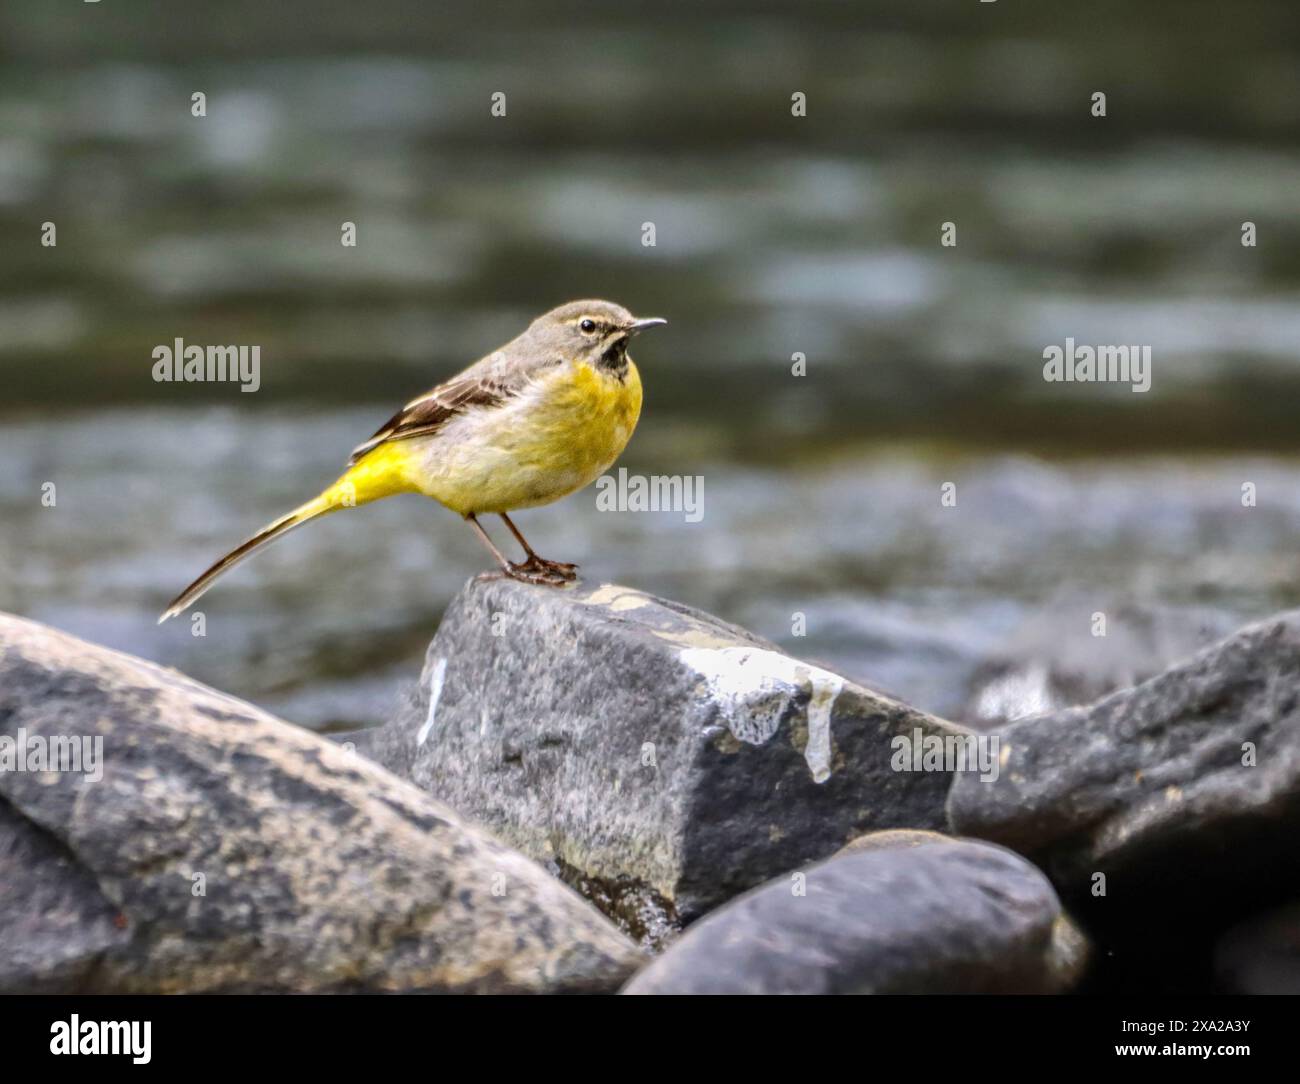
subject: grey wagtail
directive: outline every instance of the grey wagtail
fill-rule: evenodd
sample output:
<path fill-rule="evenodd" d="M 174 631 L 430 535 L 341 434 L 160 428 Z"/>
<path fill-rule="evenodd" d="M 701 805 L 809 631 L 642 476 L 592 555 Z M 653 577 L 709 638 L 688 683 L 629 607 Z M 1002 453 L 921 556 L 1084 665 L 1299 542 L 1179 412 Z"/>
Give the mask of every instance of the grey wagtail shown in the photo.
<path fill-rule="evenodd" d="M 576 578 L 575 565 L 540 558 L 508 516 L 508 512 L 551 503 L 591 483 L 619 457 L 637 424 L 642 401 L 640 374 L 626 351 L 631 337 L 666 320 L 637 318 L 620 306 L 600 299 L 567 303 L 537 318 L 521 335 L 405 406 L 351 455 L 347 471 L 321 494 L 266 527 L 221 558 L 176 597 L 159 619 L 159 623 L 186 610 L 224 573 L 267 544 L 300 525 L 341 508 L 354 507 L 399 493 L 423 493 L 465 518 L 489 550 L 506 576 L 531 583 L 559 586 Z M 496 547 L 477 519 L 484 514 L 498 514 L 526 553 L 524 562 L 510 562 Z"/>

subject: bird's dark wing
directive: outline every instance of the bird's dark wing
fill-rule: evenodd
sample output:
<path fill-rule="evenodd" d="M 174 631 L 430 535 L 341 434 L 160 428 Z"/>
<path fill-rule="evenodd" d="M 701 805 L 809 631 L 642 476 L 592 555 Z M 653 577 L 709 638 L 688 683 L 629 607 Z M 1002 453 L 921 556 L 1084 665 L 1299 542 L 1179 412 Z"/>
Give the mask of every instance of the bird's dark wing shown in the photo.
<path fill-rule="evenodd" d="M 369 439 L 354 449 L 349 460 L 350 466 L 381 444 L 436 433 L 452 418 L 472 407 L 496 407 L 518 393 L 524 381 L 501 376 L 471 375 L 467 373 L 438 386 L 425 395 L 412 401 L 396 414 Z"/>

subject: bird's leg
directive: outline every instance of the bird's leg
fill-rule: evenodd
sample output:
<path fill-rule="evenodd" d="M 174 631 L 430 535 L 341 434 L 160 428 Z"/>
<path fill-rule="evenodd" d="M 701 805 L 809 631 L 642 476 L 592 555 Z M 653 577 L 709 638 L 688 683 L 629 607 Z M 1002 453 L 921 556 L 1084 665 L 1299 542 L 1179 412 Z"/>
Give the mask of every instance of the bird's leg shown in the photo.
<path fill-rule="evenodd" d="M 529 583 L 553 586 L 561 586 L 573 578 L 572 575 L 566 577 L 559 572 L 542 567 L 529 567 L 528 563 L 517 565 L 507 560 L 495 545 L 477 520 L 475 514 L 471 513 L 464 516 L 496 560 L 501 569 L 500 573 L 488 573 L 483 575 L 490 577 L 502 574 L 511 578 Z"/>
<path fill-rule="evenodd" d="M 535 552 L 507 514 L 499 513 L 500 517 L 523 548 L 528 558 L 522 565 L 513 566 L 518 570 L 550 572 L 558 575 L 569 581 L 576 579 L 576 564 L 553 561 L 541 557 Z"/>

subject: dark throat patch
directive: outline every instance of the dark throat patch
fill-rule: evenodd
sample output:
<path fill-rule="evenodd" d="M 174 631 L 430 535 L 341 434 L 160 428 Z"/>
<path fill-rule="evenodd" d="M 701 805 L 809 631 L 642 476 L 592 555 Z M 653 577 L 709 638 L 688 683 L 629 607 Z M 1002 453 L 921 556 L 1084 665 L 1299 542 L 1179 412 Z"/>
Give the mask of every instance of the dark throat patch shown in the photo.
<path fill-rule="evenodd" d="M 626 374 L 628 366 L 627 350 L 628 340 L 625 336 L 618 339 L 607 348 L 601 356 L 599 364 L 601 368 L 610 371 L 621 378 Z"/>

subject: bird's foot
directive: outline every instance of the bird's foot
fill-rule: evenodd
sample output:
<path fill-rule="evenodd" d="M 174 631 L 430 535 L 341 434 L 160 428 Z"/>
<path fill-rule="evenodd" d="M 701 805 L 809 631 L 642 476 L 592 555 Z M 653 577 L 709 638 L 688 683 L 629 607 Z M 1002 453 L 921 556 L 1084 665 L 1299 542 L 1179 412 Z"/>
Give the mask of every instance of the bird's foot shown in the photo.
<path fill-rule="evenodd" d="M 523 579 L 527 582 L 544 583 L 556 585 L 571 582 L 577 579 L 577 564 L 552 561 L 533 554 L 523 563 L 511 563 L 509 574 L 514 578 Z"/>
<path fill-rule="evenodd" d="M 483 582 L 502 580 L 508 578 L 520 582 L 543 586 L 562 587 L 571 582 L 554 573 L 523 571 L 513 566 L 509 569 L 500 569 L 481 572 L 475 577 L 476 581 Z"/>

